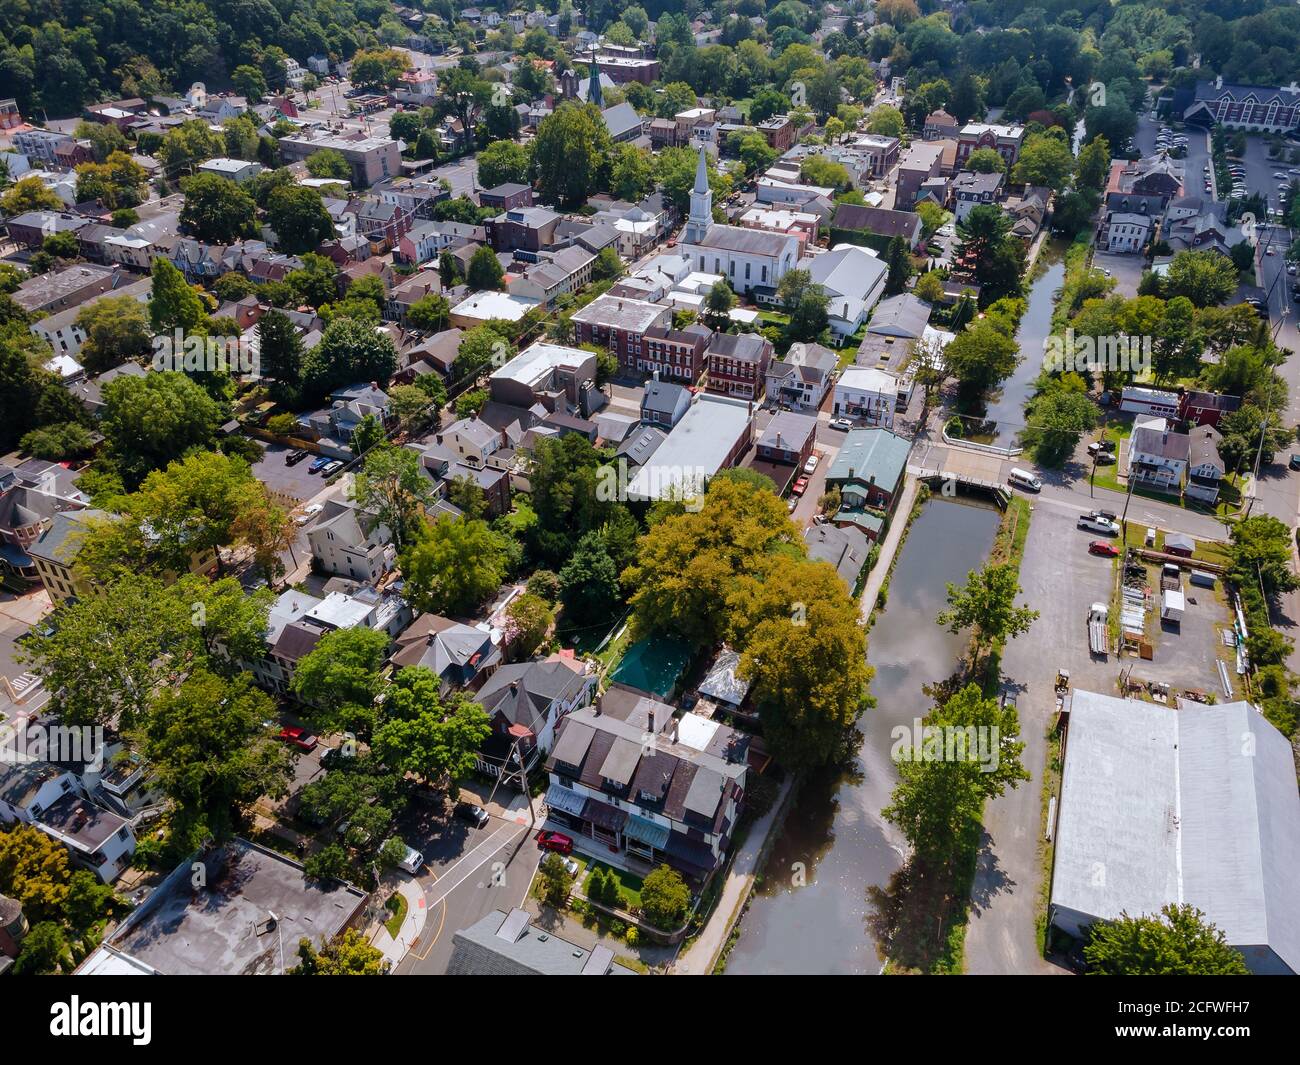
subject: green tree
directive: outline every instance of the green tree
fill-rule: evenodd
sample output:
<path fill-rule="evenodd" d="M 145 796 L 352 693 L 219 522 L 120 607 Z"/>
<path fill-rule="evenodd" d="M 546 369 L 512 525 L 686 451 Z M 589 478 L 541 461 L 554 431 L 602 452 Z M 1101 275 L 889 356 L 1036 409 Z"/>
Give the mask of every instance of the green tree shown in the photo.
<path fill-rule="evenodd" d="M 544 641 L 554 621 L 554 612 L 547 600 L 529 592 L 515 598 L 507 608 L 503 633 L 506 641 L 515 645 L 519 658 L 530 658 Z"/>
<path fill-rule="evenodd" d="M 567 624 L 588 625 L 601 622 L 611 618 L 621 601 L 617 568 L 598 533 L 589 532 L 579 540 L 570 559 L 559 573 L 564 617 Z"/>
<path fill-rule="evenodd" d="M 1162 906 L 1160 917 L 1145 915 L 1133 917 L 1124 912 L 1117 920 L 1092 924 L 1084 954 L 1090 975 L 1118 975 L 1123 976 L 1250 975 L 1243 955 L 1229 944 L 1222 930 L 1204 920 L 1206 914 L 1190 904 Z"/>
<path fill-rule="evenodd" d="M 201 174 L 183 181 L 185 200 L 180 217 L 181 225 L 198 240 L 225 245 L 256 233 L 256 204 L 238 184 L 215 174 Z"/>
<path fill-rule="evenodd" d="M 327 148 L 315 151 L 305 159 L 305 165 L 310 175 L 315 178 L 334 178 L 343 181 L 349 181 L 352 175 L 351 167 L 343 155 L 336 150 Z"/>
<path fill-rule="evenodd" d="M 1105 137 L 1096 137 L 1083 146 L 1078 155 L 1076 171 L 1076 182 L 1079 187 L 1090 189 L 1100 189 L 1108 176 L 1110 168 L 1111 154 L 1110 146 Z"/>
<path fill-rule="evenodd" d="M 276 234 L 280 249 L 290 254 L 297 254 L 313 250 L 323 242 L 334 237 L 335 233 L 332 221 L 317 190 L 304 186 L 281 186 L 271 193 L 266 206 L 266 220 Z"/>
<path fill-rule="evenodd" d="M 375 381 L 383 385 L 397 369 L 397 354 L 391 338 L 368 323 L 344 317 L 335 319 L 326 328 L 319 343 L 303 357 L 302 368 L 303 391 L 310 397 L 324 396 L 340 387 L 360 381 Z"/>
<path fill-rule="evenodd" d="M 886 284 L 886 295 L 895 295 L 904 291 L 914 269 L 907 240 L 901 236 L 894 236 L 886 249 L 886 261 L 888 269 Z"/>
<path fill-rule="evenodd" d="M 489 247 L 485 245 L 478 247 L 471 258 L 467 273 L 467 283 L 473 291 L 502 289 L 504 281 L 504 272 L 495 252 Z"/>
<path fill-rule="evenodd" d="M 609 179 L 612 144 L 608 130 L 597 107 L 590 104 L 579 104 L 571 101 L 563 103 L 540 123 L 533 147 L 532 168 L 542 201 L 568 208 L 584 203 L 591 194 L 605 186 Z"/>
<path fill-rule="evenodd" d="M 361 508 L 376 515 L 377 520 L 389 528 L 394 546 L 400 551 L 411 543 L 419 534 L 422 509 L 433 502 L 434 494 L 432 485 L 421 469 L 418 453 L 411 449 L 381 443 L 367 452 L 361 469 L 354 480 L 353 497 Z"/>
<path fill-rule="evenodd" d="M 288 971 L 290 975 L 363 976 L 382 975 L 387 972 L 389 964 L 379 949 L 371 945 L 357 929 L 349 928 L 336 941 L 322 945 L 318 951 L 308 938 L 301 939 L 298 946 L 299 964 Z"/>
<path fill-rule="evenodd" d="M 1012 179 L 1018 183 L 1046 186 L 1058 194 L 1064 189 L 1074 174 L 1075 161 L 1066 138 L 1048 134 L 1027 137 L 1012 172 Z"/>
<path fill-rule="evenodd" d="M 168 333 L 178 328 L 186 333 L 201 332 L 207 317 L 203 302 L 198 293 L 185 279 L 183 274 L 164 256 L 157 256 L 151 264 L 152 283 L 149 307 L 151 325 L 156 333 Z"/>
<path fill-rule="evenodd" d="M 507 554 L 505 541 L 483 521 L 459 519 L 444 515 L 425 527 L 418 539 L 401 555 L 401 567 L 405 577 L 408 598 L 417 609 L 438 614 L 463 615 L 471 613 L 490 595 L 498 590 L 507 573 Z"/>
<path fill-rule="evenodd" d="M 729 322 L 730 311 L 736 306 L 737 300 L 734 292 L 726 279 L 722 278 L 712 286 L 704 301 L 704 320 L 713 329 L 724 329 Z"/>
<path fill-rule="evenodd" d="M 260 103 L 267 94 L 268 88 L 265 76 L 256 66 L 246 64 L 236 67 L 231 74 L 231 82 L 236 91 L 247 99 L 250 104 Z"/>
<path fill-rule="evenodd" d="M 1051 389 L 1033 400 L 1029 409 L 1029 425 L 1024 434 L 1024 442 L 1032 447 L 1037 461 L 1045 466 L 1059 466 L 1075 449 L 1084 433 L 1095 426 L 1099 417 L 1099 409 L 1085 392 Z"/>
<path fill-rule="evenodd" d="M 21 903 L 26 917 L 34 925 L 46 920 L 57 920 L 62 914 L 66 904 L 70 874 L 67 851 L 63 846 L 35 827 L 19 822 L 0 835 L 0 893 Z"/>
<path fill-rule="evenodd" d="M 1007 166 L 1001 154 L 992 148 L 980 148 L 971 153 L 965 164 L 965 169 L 977 173 L 1003 173 Z"/>
<path fill-rule="evenodd" d="M 1296 590 L 1300 585 L 1300 579 L 1290 569 L 1290 531 L 1286 525 L 1271 515 L 1262 514 L 1238 521 L 1232 527 L 1229 551 L 1232 578 L 1238 585 L 1251 584 L 1262 587 L 1264 594 L 1271 598 Z"/>
<path fill-rule="evenodd" d="M 528 184 L 531 161 L 529 151 L 525 146 L 509 140 L 498 140 L 489 144 L 478 154 L 478 184 L 487 190 L 503 184 Z"/>
<path fill-rule="evenodd" d="M 0 211 L 10 217 L 33 211 L 63 210 L 63 201 L 37 177 L 22 178 L 0 196 Z"/>
<path fill-rule="evenodd" d="M 866 128 L 867 132 L 879 135 L 901 138 L 905 135 L 905 123 L 902 113 L 895 107 L 888 105 L 881 105 L 874 108 L 867 117 Z"/>
<path fill-rule="evenodd" d="M 103 389 L 104 407 L 100 424 L 105 440 L 105 454 L 128 488 L 138 485 L 152 470 L 159 469 L 193 449 L 210 447 L 226 414 L 200 385 L 182 373 L 154 372 L 142 378 L 124 375 L 109 382 Z"/>
<path fill-rule="evenodd" d="M 446 297 L 438 293 L 429 293 L 412 304 L 407 313 L 407 321 L 414 328 L 431 333 L 440 332 L 447 327 L 450 311 L 450 304 Z"/>
<path fill-rule="evenodd" d="M 413 774 L 427 780 L 454 780 L 469 774 L 474 768 L 479 750 L 491 731 L 487 712 L 469 696 L 459 692 L 444 700 L 439 693 L 441 678 L 424 667 L 408 667 L 398 671 L 393 682 L 385 691 L 386 718 L 375 730 L 371 746 L 385 764 L 400 772 Z"/>
<path fill-rule="evenodd" d="M 565 908 L 573 883 L 573 876 L 564 865 L 559 855 L 553 852 L 549 852 L 538 867 L 537 890 L 542 901 L 553 908 L 558 909 Z"/>
<path fill-rule="evenodd" d="M 1039 612 L 1030 608 L 1015 606 L 1015 599 L 1021 590 L 1018 583 L 1018 567 L 1011 563 L 988 563 L 980 571 L 970 570 L 964 587 L 949 582 L 947 586 L 948 607 L 937 615 L 936 622 L 953 633 L 971 629 L 972 651 L 972 665 L 978 665 L 983 652 L 1006 640 L 1022 635 L 1039 616 Z"/>
<path fill-rule="evenodd" d="M 303 347 L 301 339 L 291 320 L 281 311 L 272 309 L 265 312 L 257 324 L 259 366 L 263 376 L 273 382 L 273 391 L 280 398 L 295 397 L 301 380 L 303 357 Z"/>
<path fill-rule="evenodd" d="M 363 627 L 332 630 L 323 635 L 313 650 L 301 659 L 291 682 L 291 689 L 296 698 L 313 709 L 313 718 L 322 730 L 369 733 L 376 720 L 376 699 L 384 689 L 381 673 L 387 653 L 389 640 L 386 633 Z"/>
<path fill-rule="evenodd" d="M 57 923 L 50 920 L 34 924 L 23 941 L 21 950 L 15 962 L 14 973 L 18 975 L 43 975 L 56 973 L 62 967 L 68 952 L 66 937 L 63 928 Z"/>
<path fill-rule="evenodd" d="M 141 358 L 152 350 L 152 334 L 148 312 L 144 304 L 131 296 L 106 296 L 81 306 L 74 323 L 87 336 L 77 357 L 89 373 L 96 374 L 115 367 L 126 361 Z"/>
<path fill-rule="evenodd" d="M 1197 308 L 1216 306 L 1225 302 L 1237 288 L 1237 269 L 1230 259 L 1212 251 L 1180 251 L 1173 258 L 1164 277 L 1164 290 L 1168 299 L 1183 295 Z"/>
<path fill-rule="evenodd" d="M 201 667 L 191 671 L 177 688 L 162 691 L 145 720 L 143 750 L 161 790 L 190 817 L 202 821 L 220 842 L 233 834 L 237 810 L 261 797 L 282 798 L 286 793 L 291 770 L 287 749 L 261 725 L 276 710 L 270 697 L 252 685 L 251 675 L 241 673 L 227 679 Z"/>
<path fill-rule="evenodd" d="M 661 929 L 670 930 L 678 928 L 684 919 L 689 908 L 691 899 L 690 892 L 680 874 L 669 866 L 662 864 L 645 877 L 640 891 L 642 916 L 650 923 Z"/>

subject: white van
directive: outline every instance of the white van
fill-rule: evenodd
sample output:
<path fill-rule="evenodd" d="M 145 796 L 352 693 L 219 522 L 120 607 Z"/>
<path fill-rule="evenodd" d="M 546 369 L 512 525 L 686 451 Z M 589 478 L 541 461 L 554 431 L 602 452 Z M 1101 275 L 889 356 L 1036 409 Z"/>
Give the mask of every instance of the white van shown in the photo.
<path fill-rule="evenodd" d="M 424 856 L 418 851 L 403 843 L 405 850 L 404 855 L 398 865 L 412 876 L 418 876 L 424 867 Z"/>
<path fill-rule="evenodd" d="M 1033 492 L 1040 492 L 1042 488 L 1042 482 L 1028 471 L 1014 467 L 1009 473 L 1008 482 L 1012 485 Z"/>

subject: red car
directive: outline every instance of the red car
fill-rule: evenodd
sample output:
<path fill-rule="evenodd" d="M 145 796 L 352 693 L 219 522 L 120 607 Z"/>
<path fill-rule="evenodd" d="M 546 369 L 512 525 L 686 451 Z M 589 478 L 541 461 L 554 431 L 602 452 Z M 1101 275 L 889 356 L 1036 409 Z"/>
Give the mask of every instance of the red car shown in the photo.
<path fill-rule="evenodd" d="M 543 830 L 538 832 L 535 839 L 540 849 L 556 852 L 563 855 L 569 855 L 573 848 L 573 839 L 561 833 Z"/>
<path fill-rule="evenodd" d="M 1089 551 L 1091 554 L 1109 558 L 1117 557 L 1120 553 L 1120 549 L 1108 541 L 1096 540 L 1089 543 Z"/>
<path fill-rule="evenodd" d="M 318 745 L 318 738 L 302 727 L 285 727 L 280 732 L 278 738 L 295 746 L 304 751 L 311 751 Z"/>
<path fill-rule="evenodd" d="M 809 480 L 807 476 L 801 476 L 795 481 L 790 493 L 795 496 L 801 496 L 808 486 Z"/>

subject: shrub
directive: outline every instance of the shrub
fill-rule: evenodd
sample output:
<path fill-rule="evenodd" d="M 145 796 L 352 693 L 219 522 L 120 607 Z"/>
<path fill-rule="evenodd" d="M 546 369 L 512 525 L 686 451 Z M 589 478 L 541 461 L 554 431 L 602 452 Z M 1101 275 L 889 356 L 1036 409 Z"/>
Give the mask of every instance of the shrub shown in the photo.
<path fill-rule="evenodd" d="M 630 946 L 636 946 L 639 941 L 639 932 L 637 928 L 633 926 L 628 926 L 624 935 L 625 942 Z"/>
<path fill-rule="evenodd" d="M 293 434 L 297 428 L 297 420 L 292 414 L 284 413 L 272 416 L 267 423 L 267 429 L 271 434 L 279 436 L 287 436 Z"/>

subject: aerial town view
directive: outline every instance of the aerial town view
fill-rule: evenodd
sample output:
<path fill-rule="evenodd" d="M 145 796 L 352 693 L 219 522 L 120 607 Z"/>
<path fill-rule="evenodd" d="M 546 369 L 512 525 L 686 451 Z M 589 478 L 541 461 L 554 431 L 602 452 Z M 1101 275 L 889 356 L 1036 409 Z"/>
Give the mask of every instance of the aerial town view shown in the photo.
<path fill-rule="evenodd" d="M 132 975 L 1228 976 L 1300 974 L 1300 5 L 1279 0 L 490 0 L 0 0 L 0 975 L 101 976 L 101 984 L 7 981 L 58 998 L 51 1035 L 130 1037 L 132 1024 L 90 998 L 140 999 Z M 1252 1035 L 1240 1011 L 1229 1025 L 1162 1033 L 1202 1039 Z"/>

